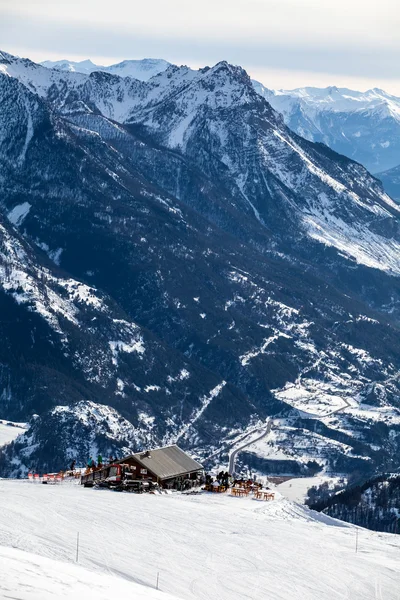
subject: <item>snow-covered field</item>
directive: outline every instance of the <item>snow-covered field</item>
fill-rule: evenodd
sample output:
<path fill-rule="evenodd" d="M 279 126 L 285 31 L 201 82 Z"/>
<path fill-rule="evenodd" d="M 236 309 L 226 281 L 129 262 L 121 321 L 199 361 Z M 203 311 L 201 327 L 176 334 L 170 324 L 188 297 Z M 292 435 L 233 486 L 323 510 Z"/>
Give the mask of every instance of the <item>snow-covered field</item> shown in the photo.
<path fill-rule="evenodd" d="M 0 420 L 0 447 L 5 445 L 13 441 L 18 435 L 23 434 L 26 430 L 26 425 L 23 423 L 15 423 L 8 421 Z"/>
<path fill-rule="evenodd" d="M 325 483 L 328 483 L 330 487 L 338 483 L 343 478 L 337 477 L 330 477 L 322 475 L 321 476 L 293 478 L 281 483 L 277 488 L 281 494 L 291 501 L 303 504 L 307 496 L 307 492 L 311 487 L 315 486 L 317 487 Z"/>
<path fill-rule="evenodd" d="M 158 571 L 160 590 L 180 599 L 208 599 L 229 600 L 270 598 L 285 600 L 334 600 L 338 599 L 369 600 L 380 598 L 397 600 L 400 581 L 399 549 L 400 538 L 359 529 L 359 551 L 355 552 L 355 528 L 310 511 L 283 498 L 270 503 L 221 495 L 184 496 L 176 494 L 159 496 L 137 495 L 87 489 L 71 484 L 48 486 L 23 481 L 1 480 L 0 486 L 0 560 L 2 567 L 0 582 L 0 597 L 31 599 L 58 597 L 90 598 L 90 592 L 97 598 L 158 598 L 155 589 Z M 79 566 L 74 565 L 78 530 L 80 535 Z"/>

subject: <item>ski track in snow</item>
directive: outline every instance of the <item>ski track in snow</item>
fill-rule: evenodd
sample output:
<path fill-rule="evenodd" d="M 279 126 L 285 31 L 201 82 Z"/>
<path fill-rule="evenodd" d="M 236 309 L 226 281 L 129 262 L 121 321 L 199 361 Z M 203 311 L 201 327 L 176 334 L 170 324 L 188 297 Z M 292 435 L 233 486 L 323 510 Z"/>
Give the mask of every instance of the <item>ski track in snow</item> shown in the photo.
<path fill-rule="evenodd" d="M 24 101 L 27 119 L 26 128 L 26 134 L 24 144 L 17 162 L 20 166 L 24 163 L 27 151 L 29 144 L 32 139 L 34 132 L 33 125 L 33 121 L 30 107 L 27 98 L 24 98 Z"/>
<path fill-rule="evenodd" d="M 74 484 L 46 486 L 25 481 L 1 480 L 0 485 L 0 559 L 4 571 L 0 580 L 0 598 L 8 597 L 35 600 L 58 597 L 91 598 L 163 598 L 154 591 L 158 571 L 160 575 L 160 590 L 183 600 L 202 599 L 234 600 L 272 598 L 279 600 L 332 600 L 340 599 L 371 600 L 376 599 L 376 581 L 385 600 L 397 600 L 400 581 L 399 555 L 400 541 L 398 537 L 359 529 L 359 552 L 355 554 L 355 528 L 282 499 L 267 503 L 250 499 L 208 494 L 189 496 L 174 494 L 165 496 L 137 495 L 87 489 Z M 75 566 L 76 540 L 78 530 L 80 534 L 79 566 Z M 39 589 L 45 589 L 47 594 L 34 593 Z M 25 555 L 21 550 L 41 556 Z M 105 594 L 111 585 L 112 593 Z"/>

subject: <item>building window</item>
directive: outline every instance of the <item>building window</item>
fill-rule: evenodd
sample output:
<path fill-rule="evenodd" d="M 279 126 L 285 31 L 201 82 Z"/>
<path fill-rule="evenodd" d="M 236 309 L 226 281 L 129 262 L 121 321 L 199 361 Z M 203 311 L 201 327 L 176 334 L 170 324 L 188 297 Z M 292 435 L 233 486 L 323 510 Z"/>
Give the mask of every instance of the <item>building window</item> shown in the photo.
<path fill-rule="evenodd" d="M 147 469 L 143 469 L 143 467 L 140 471 L 140 472 L 142 475 L 146 475 L 147 473 Z"/>

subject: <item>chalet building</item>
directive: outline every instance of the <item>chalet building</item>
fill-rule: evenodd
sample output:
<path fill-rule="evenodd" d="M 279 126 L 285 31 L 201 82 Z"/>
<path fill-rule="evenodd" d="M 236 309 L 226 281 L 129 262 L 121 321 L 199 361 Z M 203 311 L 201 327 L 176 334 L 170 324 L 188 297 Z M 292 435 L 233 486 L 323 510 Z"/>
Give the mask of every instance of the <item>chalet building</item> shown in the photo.
<path fill-rule="evenodd" d="M 138 480 L 145 480 L 158 483 L 161 487 L 169 489 L 183 489 L 190 486 L 203 475 L 204 469 L 202 465 L 193 459 L 180 448 L 176 445 L 171 445 L 130 455 L 116 462 L 116 464 L 124 465 L 131 471 L 134 478 Z"/>

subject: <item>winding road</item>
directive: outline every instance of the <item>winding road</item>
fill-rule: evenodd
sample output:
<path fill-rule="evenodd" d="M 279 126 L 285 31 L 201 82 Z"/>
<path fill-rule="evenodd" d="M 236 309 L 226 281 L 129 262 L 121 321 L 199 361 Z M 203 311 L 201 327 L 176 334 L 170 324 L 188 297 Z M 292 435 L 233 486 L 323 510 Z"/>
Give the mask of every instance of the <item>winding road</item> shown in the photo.
<path fill-rule="evenodd" d="M 242 451 L 247 447 L 265 438 L 271 431 L 273 422 L 270 418 L 263 429 L 262 427 L 262 432 L 259 436 L 255 438 L 250 437 L 254 435 L 255 431 L 251 431 L 240 440 L 241 445 L 232 450 L 229 454 L 229 461 L 228 472 L 233 475 L 235 474 L 235 464 L 237 456 Z M 344 398 L 342 398 L 344 405 L 338 408 L 333 410 L 325 415 L 309 415 L 312 417 L 318 419 L 330 416 L 343 411 L 352 405 Z"/>
<path fill-rule="evenodd" d="M 272 419 L 269 419 L 265 426 L 261 434 L 257 438 L 253 438 L 250 440 L 245 442 L 246 440 L 256 432 L 252 431 L 242 438 L 241 442 L 244 442 L 241 446 L 239 446 L 233 450 L 229 455 L 229 463 L 228 472 L 234 476 L 235 470 L 235 464 L 237 455 L 247 447 L 261 440 L 267 436 L 270 432 L 272 427 Z"/>

